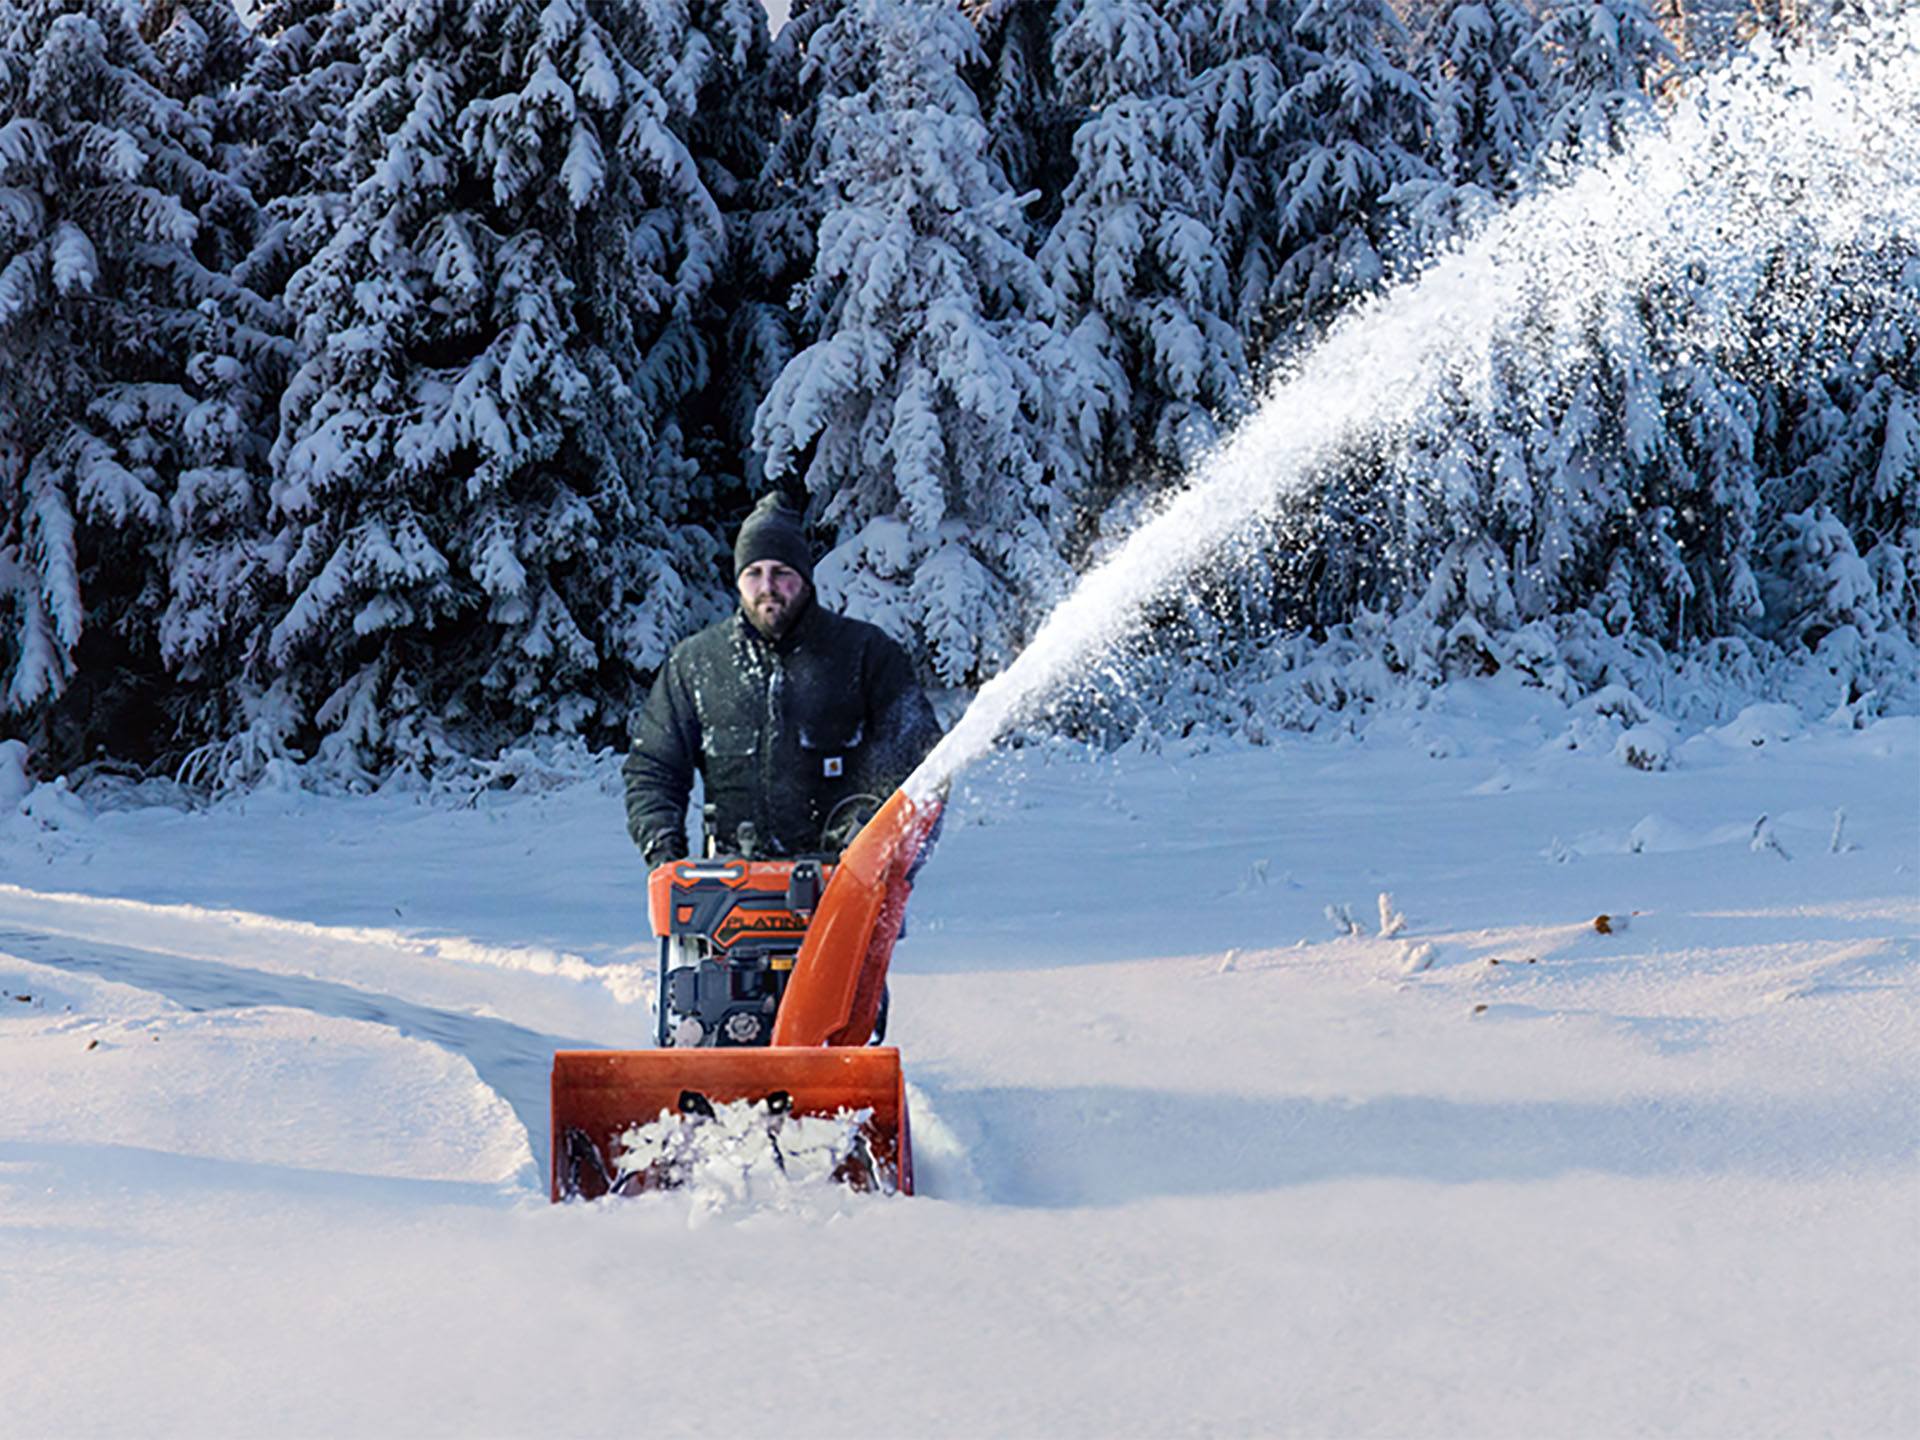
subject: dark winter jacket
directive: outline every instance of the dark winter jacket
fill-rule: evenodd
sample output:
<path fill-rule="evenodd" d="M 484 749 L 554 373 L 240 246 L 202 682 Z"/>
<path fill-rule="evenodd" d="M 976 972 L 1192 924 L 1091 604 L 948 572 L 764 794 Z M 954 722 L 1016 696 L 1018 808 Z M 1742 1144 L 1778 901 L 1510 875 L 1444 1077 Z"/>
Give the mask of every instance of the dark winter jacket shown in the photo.
<path fill-rule="evenodd" d="M 634 728 L 624 769 L 629 832 L 651 866 L 687 854 L 686 809 L 696 768 L 704 778 L 706 804 L 717 808 L 715 832 L 722 851 L 734 850 L 741 822 L 753 823 L 760 855 L 821 853 L 823 828 L 843 798 L 867 794 L 883 800 L 907 777 L 940 735 L 938 724 L 902 649 L 875 626 L 825 611 L 810 599 L 791 629 L 777 641 L 765 639 L 740 612 L 680 643 L 661 672 Z"/>

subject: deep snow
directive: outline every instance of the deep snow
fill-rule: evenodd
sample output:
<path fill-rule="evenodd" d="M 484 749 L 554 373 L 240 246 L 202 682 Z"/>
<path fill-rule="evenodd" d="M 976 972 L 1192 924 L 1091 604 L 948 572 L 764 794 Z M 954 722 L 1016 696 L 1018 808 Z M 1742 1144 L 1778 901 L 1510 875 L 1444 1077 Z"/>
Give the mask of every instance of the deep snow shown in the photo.
<path fill-rule="evenodd" d="M 1034 1434 L 1890 1435 L 1920 1433 L 1920 1101 L 1920 719 L 1810 724 L 1765 706 L 1672 746 L 1672 769 L 1647 773 L 1621 763 L 1618 721 L 1488 683 L 1338 737 L 1095 759 L 1062 748 L 1007 751 L 964 775 L 896 962 L 894 1027 L 913 1081 L 921 1197 L 805 1196 L 718 1211 L 681 1195 L 556 1209 L 544 1203 L 545 1058 L 557 1044 L 644 1044 L 650 972 L 639 864 L 624 837 L 611 767 L 585 783 L 448 802 L 263 793 L 200 810 L 87 808 L 46 786 L 0 823 L 0 1370 L 9 1434 L 477 1433 Z M 1382 891 L 1405 928 L 1380 937 Z"/>

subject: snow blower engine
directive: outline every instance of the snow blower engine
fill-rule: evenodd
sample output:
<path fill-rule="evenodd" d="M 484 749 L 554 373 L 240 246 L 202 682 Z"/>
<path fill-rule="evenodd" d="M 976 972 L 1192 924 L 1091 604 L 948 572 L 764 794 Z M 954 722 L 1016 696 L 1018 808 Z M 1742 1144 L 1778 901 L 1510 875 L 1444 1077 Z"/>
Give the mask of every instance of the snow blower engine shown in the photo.
<path fill-rule="evenodd" d="M 648 879 L 651 928 L 660 942 L 656 1043 L 665 1048 L 763 1046 L 769 1043 L 777 1012 L 814 913 L 836 866 L 827 858 L 759 859 L 752 823 L 740 826 L 734 856 L 717 855 L 713 839 L 713 817 L 709 806 L 705 859 L 672 861 L 654 868 Z M 871 1044 L 884 1040 L 888 1007 L 884 990 Z M 878 801 L 857 797 L 877 810 Z"/>

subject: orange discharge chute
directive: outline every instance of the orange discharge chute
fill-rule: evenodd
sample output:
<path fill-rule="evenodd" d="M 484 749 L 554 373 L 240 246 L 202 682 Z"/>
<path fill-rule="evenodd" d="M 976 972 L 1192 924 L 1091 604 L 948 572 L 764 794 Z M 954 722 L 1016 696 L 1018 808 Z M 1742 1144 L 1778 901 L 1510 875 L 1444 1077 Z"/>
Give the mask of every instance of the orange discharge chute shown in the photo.
<path fill-rule="evenodd" d="M 897 791 L 843 853 L 818 903 L 776 1016 L 770 1047 L 558 1052 L 552 1070 L 552 1199 L 591 1198 L 608 1191 L 621 1133 L 682 1108 L 682 1096 L 692 1093 L 712 1105 L 782 1096 L 795 1116 L 870 1111 L 865 1138 L 876 1168 L 902 1193 L 912 1193 L 912 1172 L 908 1116 L 898 1050 L 867 1046 L 879 1013 L 893 946 L 900 932 L 915 865 L 942 808 L 938 799 L 919 804 Z"/>

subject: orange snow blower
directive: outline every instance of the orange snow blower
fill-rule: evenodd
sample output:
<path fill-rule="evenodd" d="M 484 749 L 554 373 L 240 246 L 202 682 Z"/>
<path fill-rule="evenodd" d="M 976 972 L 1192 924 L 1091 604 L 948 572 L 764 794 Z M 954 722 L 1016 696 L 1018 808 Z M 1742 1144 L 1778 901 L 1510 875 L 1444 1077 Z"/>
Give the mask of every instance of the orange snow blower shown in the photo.
<path fill-rule="evenodd" d="M 737 1101 L 755 1102 L 776 1132 L 787 1117 L 858 1117 L 858 1137 L 833 1174 L 850 1186 L 912 1192 L 912 1165 L 904 1081 L 897 1050 L 867 1043 L 884 1036 L 887 969 L 903 919 L 913 871 L 942 808 L 938 799 L 916 804 L 903 790 L 894 794 L 836 860 L 711 857 L 662 864 L 649 876 L 649 911 L 661 949 L 655 1050 L 558 1052 L 552 1070 L 551 1197 L 560 1200 L 664 1188 L 674 1182 L 656 1165 L 641 1165 L 626 1152 L 635 1128 L 678 1115 L 695 1121 Z"/>

